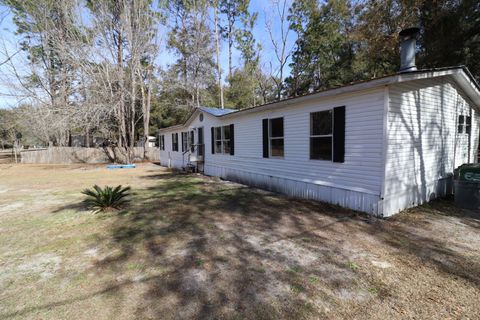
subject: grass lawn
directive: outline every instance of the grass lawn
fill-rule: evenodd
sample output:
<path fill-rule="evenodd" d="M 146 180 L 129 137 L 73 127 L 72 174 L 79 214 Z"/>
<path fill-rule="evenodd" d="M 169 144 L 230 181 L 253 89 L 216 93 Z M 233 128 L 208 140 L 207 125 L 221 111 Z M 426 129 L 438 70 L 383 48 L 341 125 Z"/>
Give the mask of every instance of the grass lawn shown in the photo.
<path fill-rule="evenodd" d="M 0 165 L 0 319 L 310 319 L 365 318 L 388 319 L 422 318 L 439 319 L 480 319 L 480 219 L 453 207 L 450 201 L 439 201 L 408 211 L 388 220 L 377 220 L 352 211 L 320 203 L 294 199 L 203 176 L 173 174 L 155 165 L 147 164 L 131 170 L 107 170 L 102 166 L 60 166 Z M 82 208 L 80 190 L 93 185 L 131 185 L 133 193 L 131 206 L 120 212 L 94 215 Z"/>

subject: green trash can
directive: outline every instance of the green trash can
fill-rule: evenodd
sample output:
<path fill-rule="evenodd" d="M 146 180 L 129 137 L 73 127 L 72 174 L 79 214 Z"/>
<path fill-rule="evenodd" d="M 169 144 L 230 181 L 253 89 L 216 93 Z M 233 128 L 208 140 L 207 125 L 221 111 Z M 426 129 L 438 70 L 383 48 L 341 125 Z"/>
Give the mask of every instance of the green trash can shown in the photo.
<path fill-rule="evenodd" d="M 480 182 L 480 164 L 464 164 L 458 168 L 458 179 L 463 181 L 476 182 Z"/>
<path fill-rule="evenodd" d="M 454 193 L 455 205 L 461 208 L 472 209 L 480 209 L 480 164 L 464 164 L 457 169 L 455 173 L 454 188 Z"/>

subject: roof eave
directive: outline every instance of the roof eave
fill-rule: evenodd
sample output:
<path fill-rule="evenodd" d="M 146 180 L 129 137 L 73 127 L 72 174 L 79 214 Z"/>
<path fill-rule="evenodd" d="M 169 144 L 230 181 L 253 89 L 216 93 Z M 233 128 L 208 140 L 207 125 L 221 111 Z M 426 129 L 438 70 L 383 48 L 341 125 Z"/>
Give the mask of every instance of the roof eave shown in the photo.
<path fill-rule="evenodd" d="M 469 97 L 474 105 L 475 108 L 480 111 L 480 87 L 473 76 L 466 67 L 462 68 L 463 72 L 459 72 L 453 76 L 458 84 L 462 89 Z"/>

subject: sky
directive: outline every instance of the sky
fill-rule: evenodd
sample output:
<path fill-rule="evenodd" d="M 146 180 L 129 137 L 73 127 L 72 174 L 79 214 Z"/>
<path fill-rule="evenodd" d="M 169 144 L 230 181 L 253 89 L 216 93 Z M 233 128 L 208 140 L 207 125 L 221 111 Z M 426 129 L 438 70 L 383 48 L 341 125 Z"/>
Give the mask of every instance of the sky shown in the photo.
<path fill-rule="evenodd" d="M 270 60 L 275 67 L 275 56 L 273 47 L 266 28 L 267 21 L 272 21 L 274 36 L 279 36 L 279 23 L 278 19 L 274 19 L 273 0 L 251 0 L 249 9 L 251 13 L 258 12 L 258 17 L 253 32 L 257 42 L 261 44 L 262 48 L 261 57 L 261 62 L 266 70 L 270 70 Z M 17 51 L 19 41 L 21 40 L 15 33 L 16 27 L 12 20 L 12 15 L 7 8 L 0 5 L 0 64 L 6 59 L 3 52 L 7 49 L 11 53 Z M 10 76 L 5 75 L 12 71 L 9 66 L 0 66 L 0 108 L 7 108 L 12 107 L 18 104 L 17 98 L 12 96 L 9 84 L 12 81 Z M 157 64 L 161 67 L 166 67 L 170 64 L 174 63 L 176 59 L 174 53 L 165 48 L 165 41 L 162 42 L 161 49 L 161 53 L 157 59 Z M 221 59 L 222 73 L 224 80 L 228 69 L 228 49 L 224 40 L 221 44 Z M 18 53 L 12 60 L 19 69 L 25 64 L 25 57 L 22 53 Z M 295 35 L 290 31 L 288 44 L 289 48 L 293 48 Z M 236 63 L 240 63 L 240 55 L 238 51 L 234 50 L 232 60 Z M 161 39 L 166 40 L 165 32 L 165 27 L 160 26 L 160 34 L 165 34 Z M 289 68 L 287 67 L 286 73 L 288 74 Z"/>

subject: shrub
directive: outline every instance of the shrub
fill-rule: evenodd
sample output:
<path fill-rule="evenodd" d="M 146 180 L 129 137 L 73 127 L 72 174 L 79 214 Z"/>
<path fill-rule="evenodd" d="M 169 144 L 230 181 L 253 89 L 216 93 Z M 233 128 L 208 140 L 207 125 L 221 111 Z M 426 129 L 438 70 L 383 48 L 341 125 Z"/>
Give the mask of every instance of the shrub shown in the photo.
<path fill-rule="evenodd" d="M 85 204 L 96 213 L 108 211 L 117 210 L 124 206 L 129 201 L 126 197 L 130 196 L 130 187 L 123 187 L 120 185 L 114 188 L 106 185 L 103 189 L 97 185 L 93 185 L 93 189 L 85 189 L 82 193 L 88 196 L 84 201 Z"/>

